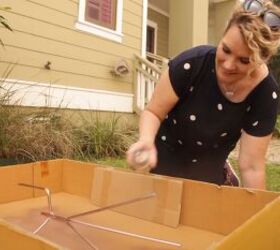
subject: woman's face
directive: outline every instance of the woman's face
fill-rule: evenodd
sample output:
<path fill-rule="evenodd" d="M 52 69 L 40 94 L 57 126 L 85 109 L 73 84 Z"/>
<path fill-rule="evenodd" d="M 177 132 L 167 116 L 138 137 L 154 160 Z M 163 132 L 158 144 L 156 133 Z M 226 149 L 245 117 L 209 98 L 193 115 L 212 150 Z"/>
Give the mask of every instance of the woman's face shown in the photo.
<path fill-rule="evenodd" d="M 224 83 L 233 83 L 242 79 L 250 74 L 255 68 L 257 64 L 250 62 L 249 58 L 252 53 L 249 49 L 244 40 L 237 26 L 233 25 L 226 33 L 220 42 L 217 49 L 216 60 L 216 72 L 218 80 Z"/>

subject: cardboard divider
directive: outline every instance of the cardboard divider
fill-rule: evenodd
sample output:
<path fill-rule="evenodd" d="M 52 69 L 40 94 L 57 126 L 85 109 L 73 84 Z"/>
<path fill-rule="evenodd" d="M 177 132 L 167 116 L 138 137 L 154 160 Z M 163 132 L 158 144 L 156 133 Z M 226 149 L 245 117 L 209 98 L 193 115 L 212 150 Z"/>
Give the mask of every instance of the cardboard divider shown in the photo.
<path fill-rule="evenodd" d="M 188 180 L 184 180 L 184 189 L 182 199 L 182 211 L 180 223 L 190 226 L 206 230 L 225 235 L 227 235 L 264 207 L 268 203 L 274 200 L 280 195 L 279 193 L 256 190 L 248 190 L 239 188 L 223 186 L 219 186 L 212 184 Z"/>
<path fill-rule="evenodd" d="M 114 209 L 114 210 L 128 215 L 174 227 L 178 226 L 181 210 L 181 201 L 183 184 L 181 180 L 173 180 L 158 176 L 137 174 L 126 171 L 119 171 L 115 169 L 96 167 L 94 177 L 91 196 L 92 202 L 96 205 L 102 207 L 142 196 L 146 194 L 156 192 L 156 197 L 133 203 L 133 204 L 123 206 Z"/>
<path fill-rule="evenodd" d="M 33 190 L 29 188 L 25 188 L 18 185 L 20 182 L 33 184 L 33 171 L 35 170 L 32 168 L 40 163 L 31 163 L 29 164 L 20 164 L 13 166 L 5 167 L 1 167 L 0 182 L 0 204 L 18 200 L 25 199 L 33 197 Z"/>

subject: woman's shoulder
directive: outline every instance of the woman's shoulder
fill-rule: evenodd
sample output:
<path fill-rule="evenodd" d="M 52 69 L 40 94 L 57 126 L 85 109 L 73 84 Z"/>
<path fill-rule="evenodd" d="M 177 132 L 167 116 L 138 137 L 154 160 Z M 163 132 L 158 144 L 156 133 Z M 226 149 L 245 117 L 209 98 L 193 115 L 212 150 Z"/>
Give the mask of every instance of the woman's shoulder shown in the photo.
<path fill-rule="evenodd" d="M 169 61 L 169 77 L 172 85 L 177 95 L 177 96 L 181 97 L 185 93 L 185 89 L 189 87 L 196 82 L 197 77 L 200 75 L 205 75 L 204 73 L 208 70 L 213 68 L 214 64 L 215 47 L 207 45 L 200 46 L 194 47 L 183 52 L 176 57 Z"/>
<path fill-rule="evenodd" d="M 272 73 L 270 71 L 268 75 L 265 79 L 268 83 L 266 84 L 270 86 L 270 88 L 271 88 L 277 91 L 278 93 L 279 91 L 279 84 Z"/>
<path fill-rule="evenodd" d="M 263 100 L 261 101 L 269 100 L 273 100 L 278 101 L 279 97 L 279 93 L 280 89 L 279 90 L 279 85 L 273 75 L 272 75 L 270 71 L 269 74 L 262 80 L 260 84 L 258 84 L 256 88 L 252 91 L 249 97 L 250 99 L 252 98 L 256 100 Z"/>
<path fill-rule="evenodd" d="M 178 63 L 190 59 L 198 58 L 207 56 L 208 55 L 212 55 L 216 53 L 216 47 L 209 45 L 201 45 L 199 46 L 193 47 L 182 52 L 172 59 L 173 60 L 177 61 Z"/>
<path fill-rule="evenodd" d="M 172 69 L 185 68 L 184 64 L 185 65 L 190 65 L 190 66 L 193 70 L 195 69 L 199 71 L 199 69 L 205 65 L 209 65 L 211 60 L 215 54 L 217 49 L 213 46 L 207 45 L 201 45 L 186 50 L 182 52 L 175 57 L 170 60 L 169 63 L 169 67 Z"/>
<path fill-rule="evenodd" d="M 262 92 L 266 90 L 267 91 L 274 91 L 279 92 L 279 85 L 277 81 L 271 72 L 268 73 L 268 74 L 257 87 L 256 86 L 255 92 Z"/>

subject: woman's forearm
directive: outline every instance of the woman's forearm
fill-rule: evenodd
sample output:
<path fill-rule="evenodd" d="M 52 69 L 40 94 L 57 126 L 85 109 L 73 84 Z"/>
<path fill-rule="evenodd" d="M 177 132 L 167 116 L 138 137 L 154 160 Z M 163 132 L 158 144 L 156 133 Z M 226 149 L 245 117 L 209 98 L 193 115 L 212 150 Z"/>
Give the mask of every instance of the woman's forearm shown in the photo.
<path fill-rule="evenodd" d="M 140 119 L 139 128 L 139 134 L 140 132 L 139 140 L 150 142 L 154 143 L 155 137 L 159 128 L 161 122 L 159 118 L 152 112 L 148 110 L 144 110 L 141 115 Z"/>
<path fill-rule="evenodd" d="M 250 168 L 248 168 L 241 171 L 240 171 L 242 183 L 242 186 L 247 188 L 262 189 L 266 189 L 265 178 L 265 172 L 264 168 L 258 169 Z"/>

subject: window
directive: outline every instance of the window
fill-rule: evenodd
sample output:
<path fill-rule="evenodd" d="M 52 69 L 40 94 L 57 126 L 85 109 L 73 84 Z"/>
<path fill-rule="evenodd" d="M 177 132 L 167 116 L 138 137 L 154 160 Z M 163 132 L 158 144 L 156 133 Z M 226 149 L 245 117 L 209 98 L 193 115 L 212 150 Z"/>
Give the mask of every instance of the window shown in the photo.
<path fill-rule="evenodd" d="M 86 1 L 85 20 L 87 21 L 110 29 L 115 30 L 116 18 L 116 0 L 88 0 Z"/>
<path fill-rule="evenodd" d="M 146 51 L 155 54 L 157 54 L 157 33 L 158 27 L 157 23 L 154 22 L 150 20 L 148 20 L 147 24 L 147 28 L 146 47 Z"/>
<path fill-rule="evenodd" d="M 148 26 L 147 27 L 147 35 L 146 50 L 147 52 L 154 53 L 154 49 L 155 51 L 154 47 L 155 43 L 154 42 L 155 35 L 155 31 L 152 27 Z"/>
<path fill-rule="evenodd" d="M 110 39 L 118 42 L 122 42 L 122 14 L 123 0 L 80 0 L 79 7 L 79 14 L 78 21 L 76 24 L 76 28 L 88 32 L 92 33 L 96 35 Z"/>

